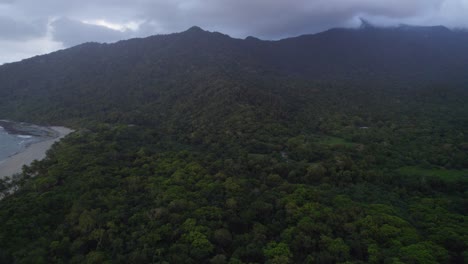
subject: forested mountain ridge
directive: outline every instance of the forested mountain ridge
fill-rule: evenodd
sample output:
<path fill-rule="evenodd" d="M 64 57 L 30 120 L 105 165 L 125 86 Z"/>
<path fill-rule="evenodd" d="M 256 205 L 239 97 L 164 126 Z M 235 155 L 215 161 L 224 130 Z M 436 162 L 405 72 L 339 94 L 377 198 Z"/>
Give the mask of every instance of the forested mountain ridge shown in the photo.
<path fill-rule="evenodd" d="M 412 27 L 378 28 L 366 25 L 358 29 L 333 29 L 322 33 L 275 41 L 264 41 L 251 37 L 242 40 L 194 27 L 184 32 L 105 44 L 90 43 L 0 67 L 0 118 L 47 124 L 72 125 L 77 131 L 52 148 L 45 160 L 26 168 L 16 179 L 1 181 L 2 195 L 7 196 L 0 203 L 0 262 L 11 263 L 381 263 L 462 263 L 467 260 L 468 116 L 468 33 L 437 27 Z M 18 189 L 13 195 L 7 193 L 11 188 Z"/>
<path fill-rule="evenodd" d="M 172 95 L 186 92 L 187 83 L 211 82 L 213 78 L 230 78 L 229 83 L 238 86 L 248 86 L 260 76 L 295 76 L 302 79 L 354 83 L 363 81 L 365 85 L 375 81 L 377 87 L 404 87 L 441 82 L 445 85 L 449 82 L 465 83 L 467 78 L 465 72 L 468 67 L 468 34 L 461 31 L 451 31 L 442 27 L 418 27 L 376 28 L 367 26 L 360 29 L 333 29 L 322 33 L 275 41 L 262 41 L 251 38 L 244 40 L 234 39 L 220 33 L 213 33 L 194 27 L 185 32 L 119 42 L 114 44 L 88 43 L 65 50 L 0 67 L 1 96 L 5 99 L 0 107 L 3 113 L 18 115 L 23 112 L 18 105 L 35 105 L 34 112 L 41 116 L 45 111 L 50 120 L 51 112 L 46 105 L 60 111 L 58 120 L 87 116 L 86 111 L 94 114 L 97 110 L 107 114 L 115 108 L 153 103 L 157 99 L 164 103 L 171 102 L 164 97 L 169 89 Z M 21 101 L 34 97 L 35 103 Z M 198 77 L 206 80 L 191 81 Z M 17 116 L 27 120 L 28 116 Z M 103 109 L 97 109 L 99 103 Z"/>

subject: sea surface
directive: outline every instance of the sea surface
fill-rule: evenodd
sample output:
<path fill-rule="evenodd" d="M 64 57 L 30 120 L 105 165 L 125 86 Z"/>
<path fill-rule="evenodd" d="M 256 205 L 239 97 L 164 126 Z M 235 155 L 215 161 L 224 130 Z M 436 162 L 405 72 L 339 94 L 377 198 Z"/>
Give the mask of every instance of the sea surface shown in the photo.
<path fill-rule="evenodd" d="M 39 137 L 18 134 L 18 135 L 13 134 L 9 134 L 0 126 L 0 162 L 4 161 L 5 159 L 22 151 L 31 144 L 41 141 L 41 138 Z"/>

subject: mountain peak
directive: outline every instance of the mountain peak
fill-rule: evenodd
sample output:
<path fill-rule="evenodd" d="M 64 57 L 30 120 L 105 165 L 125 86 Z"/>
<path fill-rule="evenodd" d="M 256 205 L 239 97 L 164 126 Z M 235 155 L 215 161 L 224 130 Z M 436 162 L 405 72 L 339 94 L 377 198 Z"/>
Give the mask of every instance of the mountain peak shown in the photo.
<path fill-rule="evenodd" d="M 198 26 L 193 26 L 191 27 L 187 30 L 184 32 L 194 32 L 194 33 L 207 32 L 200 27 Z"/>
<path fill-rule="evenodd" d="M 259 38 L 251 36 L 249 36 L 244 39 L 247 41 L 261 41 Z"/>

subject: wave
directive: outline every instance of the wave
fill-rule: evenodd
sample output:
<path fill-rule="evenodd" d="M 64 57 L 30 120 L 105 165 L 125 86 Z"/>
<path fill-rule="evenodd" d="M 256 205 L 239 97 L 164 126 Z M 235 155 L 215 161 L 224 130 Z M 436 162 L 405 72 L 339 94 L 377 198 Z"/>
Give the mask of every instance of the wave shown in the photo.
<path fill-rule="evenodd" d="M 33 136 L 27 135 L 17 135 L 18 138 L 27 139 L 33 138 Z"/>

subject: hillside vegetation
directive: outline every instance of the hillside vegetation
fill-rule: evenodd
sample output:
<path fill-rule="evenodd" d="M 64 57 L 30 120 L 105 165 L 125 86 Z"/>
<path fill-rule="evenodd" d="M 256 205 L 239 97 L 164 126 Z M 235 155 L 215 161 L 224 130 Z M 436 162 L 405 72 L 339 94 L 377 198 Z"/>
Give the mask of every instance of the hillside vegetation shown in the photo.
<path fill-rule="evenodd" d="M 91 43 L 0 67 L 0 118 L 73 127 L 76 131 L 50 150 L 46 159 L 24 168 L 22 175 L 1 181 L 0 223 L 0 263 L 466 263 L 468 259 L 468 192 L 468 34 L 439 27 L 400 27 L 395 28 L 334 29 L 323 33 L 276 41 L 263 41 L 252 37 L 242 40 L 194 27 L 185 32 L 106 44 Z"/>

